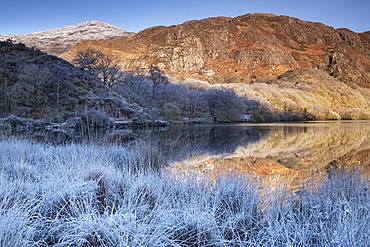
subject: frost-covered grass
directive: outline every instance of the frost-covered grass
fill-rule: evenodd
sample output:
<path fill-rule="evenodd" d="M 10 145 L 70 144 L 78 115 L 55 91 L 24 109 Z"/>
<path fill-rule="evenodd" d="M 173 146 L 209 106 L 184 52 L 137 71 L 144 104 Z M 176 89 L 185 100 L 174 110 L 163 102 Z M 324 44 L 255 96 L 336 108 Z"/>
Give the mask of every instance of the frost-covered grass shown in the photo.
<path fill-rule="evenodd" d="M 328 178 L 321 178 L 325 181 L 310 180 L 299 193 L 291 193 L 283 187 L 273 191 L 261 186 L 261 183 L 246 175 L 242 177 L 227 176 L 213 180 L 195 173 L 185 177 L 161 168 L 166 161 L 154 147 L 139 143 L 131 147 L 115 145 L 72 144 L 61 146 L 36 143 L 26 140 L 4 138 L 0 143 L 0 246 L 7 246 L 271 246 L 370 246 L 370 224 L 370 190 L 368 178 L 356 172 L 341 172 Z"/>

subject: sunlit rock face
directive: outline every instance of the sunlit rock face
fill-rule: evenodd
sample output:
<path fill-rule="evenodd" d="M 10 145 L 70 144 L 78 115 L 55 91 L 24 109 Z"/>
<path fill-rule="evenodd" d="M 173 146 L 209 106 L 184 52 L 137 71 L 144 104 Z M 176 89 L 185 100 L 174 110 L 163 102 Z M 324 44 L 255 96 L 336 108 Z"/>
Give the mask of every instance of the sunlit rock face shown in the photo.
<path fill-rule="evenodd" d="M 312 68 L 319 69 L 343 81 L 356 83 L 365 87 L 369 87 L 370 77 L 370 37 L 369 32 L 361 33 L 355 33 L 347 29 L 337 29 L 318 23 L 304 21 L 291 17 L 266 14 L 247 14 L 236 18 L 220 17 L 186 22 L 180 25 L 175 25 L 168 27 L 159 26 L 146 29 L 129 38 L 101 41 L 86 41 L 72 48 L 70 52 L 63 54 L 64 58 L 71 58 L 77 51 L 82 50 L 89 46 L 94 46 L 115 54 L 120 54 L 125 67 L 146 66 L 154 64 L 175 77 L 191 76 L 200 79 L 205 79 L 220 83 L 245 82 L 249 83 L 273 77 L 295 68 Z"/>

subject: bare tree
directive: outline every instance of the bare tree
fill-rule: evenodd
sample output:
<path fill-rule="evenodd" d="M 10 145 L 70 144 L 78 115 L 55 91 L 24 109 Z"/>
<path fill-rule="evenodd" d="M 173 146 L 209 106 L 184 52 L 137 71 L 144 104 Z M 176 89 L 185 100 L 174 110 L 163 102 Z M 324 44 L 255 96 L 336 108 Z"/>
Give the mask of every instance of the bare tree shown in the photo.
<path fill-rule="evenodd" d="M 13 85 L 17 82 L 18 78 L 18 63 L 14 60 L 10 59 L 6 59 L 5 57 L 1 59 L 0 60 L 0 94 L 0 102 L 2 106 L 2 110 L 4 113 L 8 113 L 12 111 L 11 106 L 12 108 L 12 91 L 11 89 Z"/>
<path fill-rule="evenodd" d="M 81 51 L 80 50 L 77 54 L 73 59 L 72 62 L 74 65 L 78 66 L 83 70 L 88 70 L 91 74 L 95 74 L 95 69 L 98 65 L 99 61 L 103 55 L 104 54 L 100 51 L 92 47 L 90 47 L 85 50 Z"/>
<path fill-rule="evenodd" d="M 20 109 L 21 107 L 25 107 L 32 112 L 43 109 L 46 103 L 47 99 L 47 95 L 45 91 L 47 84 L 50 79 L 50 72 L 49 68 L 40 66 L 35 64 L 27 64 L 22 67 L 18 76 L 18 81 L 12 86 L 13 104 L 16 109 Z"/>
<path fill-rule="evenodd" d="M 235 116 L 241 112 L 241 108 L 242 102 L 240 98 L 236 94 L 233 90 L 222 87 L 218 88 L 214 88 L 207 91 L 206 99 L 207 99 L 209 109 L 210 113 L 215 119 L 220 120 L 232 120 Z"/>
<path fill-rule="evenodd" d="M 157 66 L 151 65 L 150 72 L 149 70 L 150 76 L 150 78 L 153 84 L 153 98 L 155 93 L 155 92 L 158 85 L 163 84 L 168 84 L 169 82 L 163 71 L 158 68 Z"/>
<path fill-rule="evenodd" d="M 103 53 L 103 52 L 92 47 L 90 47 L 83 51 L 79 51 L 75 57 L 72 61 L 72 63 L 79 67 L 83 70 L 87 70 L 93 75 L 99 76 L 105 84 L 111 87 L 122 77 L 122 73 L 119 67 L 119 60 L 112 55 Z"/>
<path fill-rule="evenodd" d="M 64 67 L 57 66 L 53 68 L 51 72 L 51 76 L 50 80 L 48 84 L 50 93 L 48 94 L 51 100 L 55 100 L 54 103 L 56 100 L 56 105 L 58 112 L 60 109 L 60 107 L 63 103 L 66 104 L 66 98 L 70 92 L 74 89 L 74 85 L 71 81 L 68 69 Z"/>
<path fill-rule="evenodd" d="M 111 55 L 102 53 L 102 55 L 99 60 L 98 63 L 97 67 L 98 73 L 102 79 L 104 83 L 111 87 L 120 79 L 122 78 L 122 73 L 119 68 L 118 60 L 116 59 Z"/>

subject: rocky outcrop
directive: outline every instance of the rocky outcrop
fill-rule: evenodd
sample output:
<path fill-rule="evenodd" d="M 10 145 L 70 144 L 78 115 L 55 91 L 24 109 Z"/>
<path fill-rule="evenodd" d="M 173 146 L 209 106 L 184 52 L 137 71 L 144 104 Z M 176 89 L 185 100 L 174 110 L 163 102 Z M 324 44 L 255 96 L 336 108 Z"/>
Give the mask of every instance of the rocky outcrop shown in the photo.
<path fill-rule="evenodd" d="M 70 52 L 61 56 L 71 59 L 76 52 L 89 46 L 93 46 L 103 49 L 108 52 L 121 55 L 124 67 L 147 66 L 154 64 L 173 76 L 191 76 L 196 78 L 210 80 L 220 77 L 226 82 L 252 82 L 265 77 L 273 77 L 295 68 L 318 68 L 335 77 L 347 82 L 354 82 L 365 87 L 370 87 L 370 36 L 369 32 L 359 34 L 346 29 L 337 29 L 318 23 L 304 21 L 291 17 L 266 14 L 248 14 L 234 18 L 220 17 L 188 22 L 168 27 L 154 27 L 144 30 L 130 38 L 124 38 L 116 40 L 94 41 L 86 41 L 73 47 Z"/>

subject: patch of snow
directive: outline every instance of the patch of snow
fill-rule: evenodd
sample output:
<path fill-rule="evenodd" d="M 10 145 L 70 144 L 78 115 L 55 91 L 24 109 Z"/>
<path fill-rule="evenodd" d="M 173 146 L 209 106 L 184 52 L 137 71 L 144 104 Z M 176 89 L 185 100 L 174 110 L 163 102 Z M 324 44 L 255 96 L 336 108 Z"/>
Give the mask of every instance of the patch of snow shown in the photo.
<path fill-rule="evenodd" d="M 129 37 L 133 35 L 133 33 L 128 32 L 110 24 L 99 21 L 92 20 L 81 23 L 53 29 L 29 34 L 14 35 L 8 34 L 4 35 L 0 35 L 0 40 L 4 41 L 10 37 L 16 42 L 22 43 L 29 47 L 33 47 L 54 55 L 59 55 L 69 50 L 73 46 L 85 40 L 95 40 L 118 39 L 124 37 Z"/>

